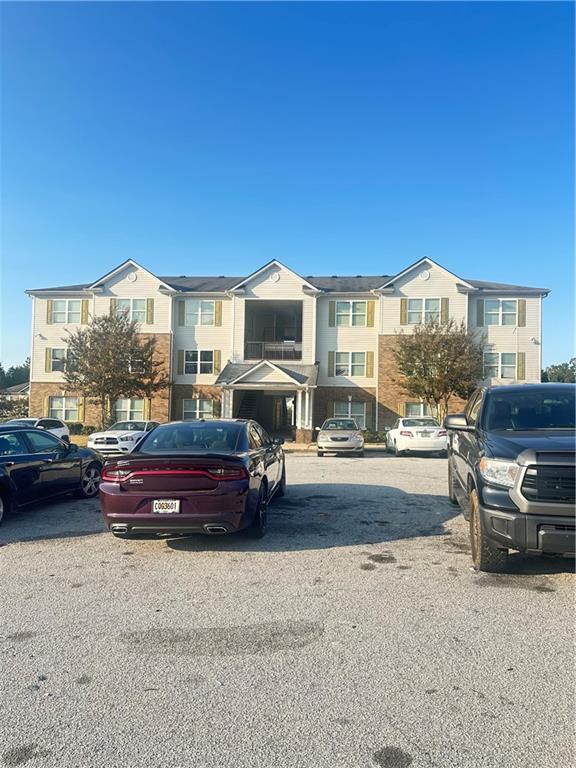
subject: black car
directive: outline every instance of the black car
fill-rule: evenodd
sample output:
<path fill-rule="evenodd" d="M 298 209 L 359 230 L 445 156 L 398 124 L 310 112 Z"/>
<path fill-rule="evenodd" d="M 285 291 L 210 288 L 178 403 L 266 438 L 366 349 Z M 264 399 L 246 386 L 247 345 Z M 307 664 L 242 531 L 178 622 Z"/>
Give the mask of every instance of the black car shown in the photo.
<path fill-rule="evenodd" d="M 445 423 L 448 433 L 448 480 L 450 502 L 459 504 L 470 525 L 471 548 L 474 565 L 478 570 L 496 572 L 505 569 L 509 549 L 530 553 L 572 555 L 575 551 L 575 457 L 576 441 L 575 422 L 576 406 L 575 401 L 576 385 L 547 383 L 488 387 L 477 390 L 469 401 L 464 413 L 446 416 Z"/>
<path fill-rule="evenodd" d="M 272 439 L 257 422 L 237 419 L 200 420 L 164 423 L 143 436 L 130 454 L 111 458 L 104 465 L 100 490 L 101 507 L 106 525 L 116 537 L 127 538 L 138 534 L 195 533 L 218 535 L 242 531 L 250 537 L 259 538 L 266 532 L 268 503 L 275 496 L 283 496 L 286 486 L 286 470 L 281 438 Z"/>
<path fill-rule="evenodd" d="M 0 522 L 7 511 L 66 494 L 75 493 L 88 499 L 97 495 L 101 476 L 102 460 L 96 452 L 65 442 L 43 429 L 11 425 L 0 425 Z"/>

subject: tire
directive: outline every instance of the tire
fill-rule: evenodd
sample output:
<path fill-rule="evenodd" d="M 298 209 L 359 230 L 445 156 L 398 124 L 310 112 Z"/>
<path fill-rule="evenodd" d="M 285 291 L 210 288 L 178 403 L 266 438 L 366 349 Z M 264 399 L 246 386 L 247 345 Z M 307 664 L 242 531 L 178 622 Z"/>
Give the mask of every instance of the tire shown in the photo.
<path fill-rule="evenodd" d="M 324 452 L 319 450 L 317 451 L 317 455 L 318 457 L 322 457 L 324 456 Z"/>
<path fill-rule="evenodd" d="M 0 525 L 8 512 L 10 508 L 10 502 L 7 493 L 3 492 L 0 492 Z"/>
<path fill-rule="evenodd" d="M 399 450 L 396 441 L 394 444 L 394 455 L 397 457 L 402 457 L 404 454 L 404 452 Z"/>
<path fill-rule="evenodd" d="M 258 505 L 254 519 L 248 527 L 243 532 L 246 537 L 252 539 L 260 539 L 264 537 L 267 529 L 267 500 L 264 485 L 260 491 L 258 502 Z"/>
<path fill-rule="evenodd" d="M 94 462 L 87 466 L 83 472 L 81 480 L 81 487 L 77 494 L 80 498 L 95 498 L 98 494 L 99 485 L 101 477 L 101 466 Z"/>
<path fill-rule="evenodd" d="M 453 475 L 452 462 L 448 459 L 448 498 L 451 504 L 458 506 L 458 500 L 454 491 L 454 480 Z"/>
<path fill-rule="evenodd" d="M 493 573 L 499 573 L 505 570 L 508 558 L 508 550 L 498 548 L 488 539 L 482 526 L 477 492 L 474 488 L 470 493 L 469 497 L 470 501 L 470 536 L 473 564 L 475 569 L 479 571 Z"/>
<path fill-rule="evenodd" d="M 286 472 L 285 459 L 282 468 L 282 472 L 280 481 L 277 487 L 274 498 L 281 498 L 285 495 L 286 491 Z"/>
<path fill-rule="evenodd" d="M 364 451 L 361 451 L 356 454 L 357 457 L 363 458 L 364 456 Z"/>

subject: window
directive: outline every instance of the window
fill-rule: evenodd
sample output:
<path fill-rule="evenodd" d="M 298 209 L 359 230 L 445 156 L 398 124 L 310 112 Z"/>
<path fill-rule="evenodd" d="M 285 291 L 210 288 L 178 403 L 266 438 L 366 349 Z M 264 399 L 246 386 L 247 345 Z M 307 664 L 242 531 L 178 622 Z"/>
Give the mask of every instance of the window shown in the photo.
<path fill-rule="evenodd" d="M 209 419 L 213 418 L 213 400 L 196 398 L 194 399 L 183 399 L 183 420 L 198 419 Z"/>
<path fill-rule="evenodd" d="M 484 352 L 484 378 L 516 379 L 516 353 L 509 353 Z"/>
<path fill-rule="evenodd" d="M 48 414 L 50 418 L 57 419 L 64 421 L 78 421 L 78 397 L 53 396 L 49 398 L 49 409 Z"/>
<path fill-rule="evenodd" d="M 484 325 L 502 325 L 517 326 L 517 299 L 510 300 L 488 299 L 484 303 Z"/>
<path fill-rule="evenodd" d="M 185 351 L 184 370 L 184 374 L 212 374 L 214 370 L 214 355 L 213 351 L 206 351 L 192 350 L 190 351 Z"/>
<path fill-rule="evenodd" d="M 65 369 L 67 352 L 65 348 L 52 348 L 51 353 L 50 367 L 52 372 L 58 371 L 59 372 L 64 372 Z"/>
<path fill-rule="evenodd" d="M 211 326 L 215 324 L 215 302 L 212 300 L 185 300 L 184 326 Z"/>
<path fill-rule="evenodd" d="M 52 303 L 52 323 L 81 323 L 81 300 L 65 300 L 54 300 Z"/>
<path fill-rule="evenodd" d="M 436 415 L 431 407 L 426 403 L 405 403 L 405 417 L 432 417 Z"/>
<path fill-rule="evenodd" d="M 263 445 L 268 445 L 272 442 L 267 432 L 258 424 L 254 424 L 253 426 L 256 431 L 260 437 Z"/>
<path fill-rule="evenodd" d="M 366 326 L 367 322 L 367 301 L 336 301 L 336 326 Z"/>
<path fill-rule="evenodd" d="M 262 438 L 258 431 L 255 429 L 254 425 L 250 425 L 248 434 L 249 440 L 249 446 L 251 450 L 256 450 L 262 447 L 263 443 Z"/>
<path fill-rule="evenodd" d="M 123 421 L 144 420 L 144 399 L 133 399 L 123 398 L 116 401 L 114 408 L 114 417 L 115 421 Z"/>
<path fill-rule="evenodd" d="M 132 298 L 124 299 L 120 298 L 116 299 L 115 310 L 116 315 L 125 314 L 129 316 L 130 320 L 143 324 L 146 320 L 146 299 L 138 298 Z"/>
<path fill-rule="evenodd" d="M 440 321 L 440 311 L 441 303 L 439 298 L 415 298 L 408 299 L 407 308 L 407 320 L 408 324 L 420 324 L 435 321 Z"/>
<path fill-rule="evenodd" d="M 366 370 L 366 352 L 335 352 L 335 376 L 344 376 L 361 377 L 365 376 Z"/>
<path fill-rule="evenodd" d="M 175 423 L 161 424 L 152 432 L 147 433 L 139 444 L 139 453 L 150 455 L 160 455 L 169 454 L 175 451 L 204 451 L 208 450 L 223 451 L 234 451 L 244 436 L 245 424 L 232 422 L 224 423 L 190 421 L 190 423 Z"/>
<path fill-rule="evenodd" d="M 20 433 L 5 433 L 0 436 L 0 456 L 5 456 L 27 454 L 29 453 L 28 447 L 25 444 Z"/>
<path fill-rule="evenodd" d="M 366 403 L 362 402 L 355 402 L 343 401 L 343 402 L 334 402 L 334 417 L 342 417 L 353 418 L 361 429 L 366 427 Z"/>
<path fill-rule="evenodd" d="M 28 432 L 26 434 L 27 438 L 31 445 L 33 453 L 53 452 L 62 448 L 62 443 L 54 436 L 48 433 Z"/>

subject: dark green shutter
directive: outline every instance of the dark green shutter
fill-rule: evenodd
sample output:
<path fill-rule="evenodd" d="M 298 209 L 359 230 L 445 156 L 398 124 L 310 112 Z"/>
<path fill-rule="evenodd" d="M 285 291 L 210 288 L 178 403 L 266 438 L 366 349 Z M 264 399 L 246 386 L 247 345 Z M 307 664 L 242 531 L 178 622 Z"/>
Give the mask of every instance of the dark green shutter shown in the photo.
<path fill-rule="evenodd" d="M 328 323 L 329 327 L 335 327 L 336 323 L 336 301 L 329 301 L 329 318 Z"/>
<path fill-rule="evenodd" d="M 476 303 L 476 327 L 484 327 L 484 299 L 478 299 Z"/>
<path fill-rule="evenodd" d="M 328 356 L 328 376 L 330 377 L 334 377 L 335 375 L 335 352 L 333 351 L 329 351 Z"/>

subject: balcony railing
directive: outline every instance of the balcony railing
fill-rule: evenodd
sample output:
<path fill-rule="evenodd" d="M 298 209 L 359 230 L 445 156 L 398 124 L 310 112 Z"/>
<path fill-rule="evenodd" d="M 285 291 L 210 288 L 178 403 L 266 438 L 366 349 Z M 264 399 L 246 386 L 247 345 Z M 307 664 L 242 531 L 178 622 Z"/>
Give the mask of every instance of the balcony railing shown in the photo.
<path fill-rule="evenodd" d="M 245 360 L 260 360 L 264 359 L 275 360 L 302 360 L 302 346 L 301 342 L 285 342 L 281 341 L 273 342 L 262 342 L 250 341 L 245 343 L 244 356 Z"/>

